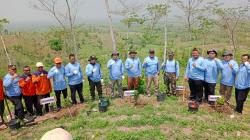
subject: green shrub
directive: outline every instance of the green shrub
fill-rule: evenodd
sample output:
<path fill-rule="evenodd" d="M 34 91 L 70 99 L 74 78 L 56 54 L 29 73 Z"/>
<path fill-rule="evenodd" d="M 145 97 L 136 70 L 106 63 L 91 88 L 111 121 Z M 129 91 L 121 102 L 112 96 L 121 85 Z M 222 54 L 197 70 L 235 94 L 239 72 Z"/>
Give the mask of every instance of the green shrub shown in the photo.
<path fill-rule="evenodd" d="M 63 40 L 59 39 L 51 39 L 53 40 L 49 40 L 48 44 L 49 43 L 51 49 L 57 51 L 61 51 L 64 43 L 63 44 Z"/>

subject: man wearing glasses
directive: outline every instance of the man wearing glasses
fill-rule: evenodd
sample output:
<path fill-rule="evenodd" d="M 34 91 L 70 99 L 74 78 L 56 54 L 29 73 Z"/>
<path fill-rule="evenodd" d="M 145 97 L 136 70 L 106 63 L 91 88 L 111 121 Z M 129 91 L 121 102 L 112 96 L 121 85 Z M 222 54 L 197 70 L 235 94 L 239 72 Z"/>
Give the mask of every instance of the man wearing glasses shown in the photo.
<path fill-rule="evenodd" d="M 24 118 L 24 113 L 21 95 L 21 90 L 18 83 L 19 81 L 19 77 L 17 73 L 16 72 L 16 66 L 14 65 L 9 65 L 8 68 L 8 74 L 4 77 L 3 84 L 6 92 L 7 98 L 11 101 L 14 106 L 15 111 L 14 112 L 16 113 L 14 113 L 17 118 L 18 119 L 23 120 Z"/>

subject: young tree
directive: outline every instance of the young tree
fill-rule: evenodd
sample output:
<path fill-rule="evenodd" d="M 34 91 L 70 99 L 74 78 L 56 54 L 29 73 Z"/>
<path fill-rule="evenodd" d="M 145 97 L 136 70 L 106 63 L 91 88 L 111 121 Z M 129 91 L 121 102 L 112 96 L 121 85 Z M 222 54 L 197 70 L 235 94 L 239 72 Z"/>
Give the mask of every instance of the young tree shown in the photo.
<path fill-rule="evenodd" d="M 116 1 L 120 4 L 121 8 L 112 10 L 110 10 L 110 13 L 116 15 L 121 16 L 124 18 L 120 21 L 127 27 L 126 35 L 127 36 L 121 39 L 125 40 L 126 46 L 123 48 L 125 56 L 126 56 L 128 46 L 132 47 L 133 45 L 133 39 L 131 38 L 129 38 L 129 33 L 131 29 L 132 24 L 143 24 L 143 19 L 138 16 L 138 13 L 142 8 L 144 6 L 137 1 L 136 2 L 133 0 L 118 0 Z"/>
<path fill-rule="evenodd" d="M 129 16 L 130 17 L 125 18 L 122 20 L 121 21 L 127 28 L 127 33 L 126 38 L 127 46 L 132 45 L 134 44 L 130 44 L 129 33 L 130 29 L 133 24 L 138 24 L 142 25 L 144 23 L 144 19 L 139 17 L 137 14 L 133 13 Z M 132 38 L 131 41 L 133 42 Z"/>
<path fill-rule="evenodd" d="M 77 56 L 77 49 L 78 51 L 77 45 L 76 38 L 74 30 L 74 26 L 76 18 L 78 8 L 77 6 L 79 2 L 79 0 L 74 0 L 68 1 L 70 0 L 64 0 L 63 2 L 58 0 L 37 0 L 37 3 L 34 4 L 34 8 L 39 10 L 44 11 L 48 13 L 53 16 L 66 33 L 68 33 L 69 43 L 70 48 L 74 48 L 69 50 L 69 51 L 74 52 Z"/>
<path fill-rule="evenodd" d="M 165 4 L 151 4 L 153 5 L 149 5 L 147 8 L 148 16 L 147 20 L 150 21 L 150 30 L 153 30 L 162 18 L 168 14 L 170 7 L 169 5 Z"/>
<path fill-rule="evenodd" d="M 203 14 L 206 14 L 216 6 L 218 6 L 217 0 L 167 0 L 167 2 L 169 2 L 176 6 L 177 7 L 184 13 L 184 17 L 186 21 L 186 24 L 187 30 L 189 33 L 189 39 L 192 40 L 192 30 L 197 27 L 196 26 L 198 21 L 199 16 L 200 17 L 205 15 Z"/>
<path fill-rule="evenodd" d="M 192 31 L 195 35 L 197 39 L 198 38 L 198 34 L 199 36 L 200 34 L 203 41 L 203 46 L 206 45 L 206 41 L 208 37 L 209 33 L 213 32 L 213 30 L 211 29 L 213 29 L 215 25 L 215 21 L 212 19 L 205 17 L 199 17 L 198 20 L 198 25 L 196 29 Z"/>
<path fill-rule="evenodd" d="M 9 23 L 9 21 L 8 20 L 4 18 L 5 19 L 0 19 L 0 36 L 4 49 L 6 56 L 8 60 L 8 63 L 11 64 L 11 60 L 7 50 L 6 47 L 2 34 L 2 30 L 4 29 L 4 25 Z"/>
<path fill-rule="evenodd" d="M 214 9 L 214 12 L 217 16 L 218 20 L 218 22 L 217 22 L 219 26 L 227 31 L 227 33 L 231 46 L 233 47 L 234 53 L 235 54 L 237 50 L 237 34 L 238 28 L 242 22 L 243 23 L 246 19 L 247 21 L 247 12 L 249 11 L 249 7 L 247 6 L 243 7 L 229 8 L 218 8 Z"/>
<path fill-rule="evenodd" d="M 156 28 L 159 22 L 165 17 L 165 24 L 166 24 L 166 19 L 167 15 L 169 12 L 170 6 L 166 4 L 149 4 L 147 8 L 147 15 L 145 17 L 145 21 L 147 24 L 145 28 L 144 27 L 144 32 L 142 36 L 142 41 L 143 45 L 151 41 L 155 38 L 159 30 L 160 32 L 161 30 L 159 27 L 158 29 Z M 166 39 L 166 34 L 165 37 L 165 42 L 167 38 Z M 165 34 L 166 32 L 166 27 L 165 29 Z"/>

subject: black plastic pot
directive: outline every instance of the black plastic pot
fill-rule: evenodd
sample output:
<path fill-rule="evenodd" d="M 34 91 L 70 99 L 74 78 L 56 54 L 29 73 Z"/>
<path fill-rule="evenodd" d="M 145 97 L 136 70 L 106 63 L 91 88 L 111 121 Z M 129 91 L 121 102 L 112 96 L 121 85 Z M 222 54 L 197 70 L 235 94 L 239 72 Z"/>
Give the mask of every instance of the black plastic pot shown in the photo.
<path fill-rule="evenodd" d="M 109 107 L 110 104 L 109 99 L 105 98 L 101 98 L 100 101 L 100 103 L 105 104 L 107 104 Z"/>
<path fill-rule="evenodd" d="M 99 104 L 99 112 L 106 112 L 107 111 L 108 105 L 106 104 L 107 105 L 103 105 Z"/>
<path fill-rule="evenodd" d="M 90 110 L 89 110 L 86 112 L 88 117 L 89 115 L 90 117 L 90 115 L 92 111 Z"/>
<path fill-rule="evenodd" d="M 188 106 L 188 111 L 193 112 L 197 112 L 199 107 L 199 104 L 195 101 L 189 101 Z"/>
<path fill-rule="evenodd" d="M 166 98 L 166 94 L 164 93 L 160 93 L 162 94 L 158 94 L 157 97 L 157 101 L 159 102 L 163 102 Z"/>
<path fill-rule="evenodd" d="M 16 119 L 14 119 L 10 120 L 10 122 L 8 123 L 8 127 L 11 129 L 17 129 L 21 128 L 20 121 Z"/>
<path fill-rule="evenodd" d="M 128 88 L 126 87 L 122 87 L 123 92 L 124 91 L 128 90 Z"/>
<path fill-rule="evenodd" d="M 99 112 L 106 112 L 109 104 L 109 100 L 105 99 L 107 100 L 102 99 L 101 101 L 100 99 L 99 108 Z"/>

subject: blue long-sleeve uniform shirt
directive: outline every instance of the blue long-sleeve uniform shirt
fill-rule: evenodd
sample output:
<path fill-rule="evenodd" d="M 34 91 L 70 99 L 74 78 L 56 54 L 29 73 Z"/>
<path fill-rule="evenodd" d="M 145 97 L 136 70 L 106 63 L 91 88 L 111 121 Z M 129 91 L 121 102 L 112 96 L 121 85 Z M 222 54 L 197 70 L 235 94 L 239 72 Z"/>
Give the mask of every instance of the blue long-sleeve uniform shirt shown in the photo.
<path fill-rule="evenodd" d="M 228 62 L 223 60 L 223 61 L 218 60 L 217 62 L 219 67 L 221 71 L 221 84 L 228 86 L 233 86 L 235 82 L 236 72 L 237 74 L 238 69 L 238 65 L 236 61 L 232 60 L 228 61 Z M 230 64 L 233 65 L 233 68 L 230 68 L 229 64 L 230 66 Z"/>
<path fill-rule="evenodd" d="M 79 84 L 83 82 L 83 76 L 80 64 L 77 62 L 76 62 L 73 64 L 70 63 L 66 65 L 65 70 L 65 74 L 67 78 L 68 76 L 68 84 L 71 85 L 75 85 Z"/>
<path fill-rule="evenodd" d="M 109 60 L 107 64 L 107 68 L 109 69 L 109 75 L 111 80 L 121 80 L 124 73 L 124 66 L 122 60 L 118 59 L 116 60 L 112 59 L 110 60 Z"/>
<path fill-rule="evenodd" d="M 208 58 L 204 60 L 205 76 L 205 82 L 210 83 L 217 83 L 218 78 L 219 70 L 218 64 L 217 64 L 215 59 L 212 59 Z"/>
<path fill-rule="evenodd" d="M 185 76 L 191 79 L 196 80 L 204 80 L 205 73 L 205 69 L 203 65 L 204 61 L 205 60 L 201 57 L 200 57 L 196 59 L 192 58 L 189 59 L 187 64 Z M 197 64 L 196 65 L 194 68 L 193 64 Z"/>
<path fill-rule="evenodd" d="M 95 63 L 97 64 L 88 64 L 86 67 L 86 74 L 90 80 L 94 82 L 98 82 L 101 81 L 102 77 L 102 73 L 101 68 L 99 63 Z"/>
<path fill-rule="evenodd" d="M 238 89 L 246 89 L 250 87 L 250 64 L 244 65 L 245 64 L 241 64 L 237 72 L 236 78 L 235 81 L 235 87 Z"/>
<path fill-rule="evenodd" d="M 131 58 L 127 58 L 125 62 L 125 67 L 127 71 L 128 76 L 131 77 L 136 77 L 141 76 L 141 63 L 139 58 L 138 57 L 133 59 Z"/>
<path fill-rule="evenodd" d="M 18 77 L 13 80 L 11 75 L 9 74 L 8 74 L 4 77 L 3 81 L 3 85 L 5 89 L 6 93 L 6 94 L 8 97 L 19 96 L 21 95 L 21 90 L 19 86 L 19 79 Z"/>
<path fill-rule="evenodd" d="M 175 60 L 167 60 L 166 62 L 162 64 L 162 69 L 164 72 L 175 73 L 176 73 L 176 76 L 178 79 L 180 72 L 179 62 Z"/>
<path fill-rule="evenodd" d="M 145 70 L 145 73 L 146 77 L 150 77 L 154 76 L 158 74 L 160 70 L 160 66 L 159 62 L 158 57 L 154 56 L 156 57 L 151 57 L 149 56 L 144 59 L 144 64 L 143 62 L 142 66 Z"/>
<path fill-rule="evenodd" d="M 48 73 L 48 77 L 49 79 L 53 79 L 53 86 L 54 90 L 63 90 L 67 88 L 65 76 L 65 68 L 66 67 L 62 66 L 59 68 L 58 68 L 55 66 L 51 68 Z"/>

